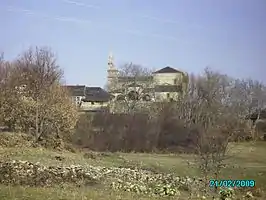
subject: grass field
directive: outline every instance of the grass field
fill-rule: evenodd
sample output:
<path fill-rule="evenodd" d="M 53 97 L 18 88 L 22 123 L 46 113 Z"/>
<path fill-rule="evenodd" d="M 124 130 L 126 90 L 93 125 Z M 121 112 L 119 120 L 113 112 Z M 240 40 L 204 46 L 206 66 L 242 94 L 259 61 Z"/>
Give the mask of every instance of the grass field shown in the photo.
<path fill-rule="evenodd" d="M 8 158 L 38 162 L 44 165 L 68 166 L 71 165 L 82 165 L 85 169 L 87 165 L 113 167 L 111 166 L 136 167 L 146 169 L 158 172 L 174 173 L 179 176 L 200 176 L 194 156 L 182 154 L 176 155 L 164 154 L 116 153 L 93 153 L 79 152 L 75 153 L 67 152 L 58 152 L 40 148 L 0 148 L 0 154 L 1 160 Z M 59 199 L 63 200 L 86 199 L 131 199 L 152 199 L 144 195 L 139 195 L 128 192 L 120 192 L 111 190 L 102 186 L 92 186 L 76 187 L 69 185 L 64 185 L 51 188 L 38 188 L 6 186 L 1 185 L 0 188 L 0 200 L 27 199 L 47 199 Z M 256 143 L 246 143 L 230 144 L 229 151 L 229 157 L 226 163 L 226 167 L 222 170 L 222 179 L 255 179 L 258 188 L 266 189 L 266 142 L 258 142 Z M 180 199 L 187 199 L 185 192 Z M 55 159 L 60 156 L 62 160 Z"/>

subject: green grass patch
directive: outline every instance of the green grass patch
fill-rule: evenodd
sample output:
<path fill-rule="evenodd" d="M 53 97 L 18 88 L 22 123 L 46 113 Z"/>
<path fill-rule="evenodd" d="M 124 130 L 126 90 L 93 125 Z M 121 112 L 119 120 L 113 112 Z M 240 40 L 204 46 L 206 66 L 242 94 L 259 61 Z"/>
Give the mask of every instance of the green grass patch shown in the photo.
<path fill-rule="evenodd" d="M 32 162 L 39 162 L 44 165 L 57 166 L 82 165 L 85 169 L 87 165 L 110 167 L 127 167 L 132 168 L 136 167 L 157 172 L 170 173 L 174 173 L 179 176 L 200 176 L 195 156 L 191 155 L 181 154 L 176 155 L 172 154 L 158 154 L 136 153 L 116 153 L 78 152 L 74 153 L 63 151 L 54 151 L 42 148 L 0 148 L 0 159 L 26 160 Z M 226 167 L 222 170 L 221 179 L 254 179 L 259 188 L 266 189 L 266 142 L 257 142 L 255 143 L 232 143 L 229 147 L 229 157 L 226 161 Z M 60 200 L 76 199 L 152 199 L 150 197 L 124 192 L 113 191 L 106 188 L 99 188 L 95 187 L 87 188 L 68 186 L 52 188 L 36 188 L 22 187 L 0 186 L 0 199 L 6 200 L 13 199 L 47 199 L 62 199 Z M 182 194 L 182 198 L 186 200 L 186 195 Z M 60 157 L 63 159 L 56 159 Z"/>
<path fill-rule="evenodd" d="M 88 187 L 80 188 L 69 186 L 60 187 L 46 188 L 23 187 L 17 186 L 13 187 L 9 186 L 0 186 L 0 199 L 3 200 L 107 200 L 105 199 L 112 200 L 133 200 L 137 199 L 142 200 L 147 200 L 151 199 L 151 197 L 138 195 L 134 193 L 115 191 L 105 188 L 90 188 Z M 155 198 L 159 200 L 162 198 Z M 170 199 L 172 198 L 167 198 Z"/>

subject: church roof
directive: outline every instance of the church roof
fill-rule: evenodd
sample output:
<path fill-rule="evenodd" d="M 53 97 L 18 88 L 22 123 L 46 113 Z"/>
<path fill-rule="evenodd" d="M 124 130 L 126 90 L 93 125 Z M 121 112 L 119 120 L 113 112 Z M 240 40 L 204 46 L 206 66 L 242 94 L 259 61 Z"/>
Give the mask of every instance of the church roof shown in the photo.
<path fill-rule="evenodd" d="M 167 67 L 161 69 L 154 72 L 155 74 L 164 73 L 182 73 L 182 72 L 171 67 L 167 66 Z"/>

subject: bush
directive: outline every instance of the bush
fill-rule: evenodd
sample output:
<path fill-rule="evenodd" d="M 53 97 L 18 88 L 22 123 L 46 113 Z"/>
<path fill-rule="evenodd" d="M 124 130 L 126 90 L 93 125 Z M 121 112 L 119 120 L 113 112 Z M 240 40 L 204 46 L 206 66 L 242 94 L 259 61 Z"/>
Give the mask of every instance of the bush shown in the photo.
<path fill-rule="evenodd" d="M 126 151 L 124 152 L 132 151 L 136 151 L 141 152 L 148 151 L 157 145 L 150 139 L 155 137 L 150 137 L 152 124 L 146 115 L 134 115 L 118 114 L 100 113 L 93 116 L 89 114 L 85 114 L 81 116 L 77 124 L 76 128 L 76 132 L 73 139 L 76 143 L 84 147 L 88 148 L 92 150 L 101 151 Z"/>
<path fill-rule="evenodd" d="M 34 146 L 33 137 L 30 135 L 20 133 L 6 132 L 0 132 L 0 146 L 3 147 L 30 147 Z"/>
<path fill-rule="evenodd" d="M 25 161 L 11 161 L 7 162 L 0 162 L 0 182 L 3 184 L 21 185 L 34 186 L 50 186 L 54 184 L 71 183 L 78 184 L 82 181 L 87 182 L 96 182 L 98 178 L 92 175 L 94 174 L 87 173 L 81 168 L 77 166 L 65 167 L 52 167 L 54 166 L 47 167 L 40 165 L 37 163 L 33 163 Z"/>
<path fill-rule="evenodd" d="M 81 115 L 77 123 L 73 137 L 73 142 L 81 147 L 90 149 L 96 151 L 109 151 L 113 152 L 117 151 L 130 152 L 132 151 L 137 152 L 152 152 L 158 150 L 168 152 L 176 152 L 191 153 L 195 152 L 195 146 L 198 133 L 196 129 L 185 127 L 181 120 L 179 120 L 173 115 L 166 115 L 166 117 L 151 118 L 145 114 L 121 114 L 99 113 L 94 115 L 86 114 Z"/>
<path fill-rule="evenodd" d="M 192 185 L 201 183 L 197 179 L 193 179 L 188 177 L 180 177 L 169 174 L 159 174 L 144 170 L 138 169 L 118 168 L 112 167 L 112 168 L 88 166 L 84 168 L 80 166 L 58 167 L 52 166 L 47 167 L 39 164 L 25 161 L 18 161 L 15 160 L 11 161 L 0 162 L 0 183 L 8 185 L 44 186 L 52 186 L 58 184 L 70 183 L 79 186 L 83 184 L 106 184 L 115 190 L 121 190 L 139 193 L 149 194 L 163 196 L 172 196 L 179 195 L 180 193 L 179 189 L 186 188 L 190 190 Z"/>
<path fill-rule="evenodd" d="M 74 153 L 78 150 L 70 143 L 68 143 L 59 138 L 60 139 L 53 137 L 47 137 L 43 139 L 38 140 L 37 142 L 35 137 L 29 134 L 20 133 L 12 132 L 0 132 L 0 147 L 9 148 L 32 147 L 36 147 L 40 146 L 51 149 L 62 150 L 66 150 Z"/>
<path fill-rule="evenodd" d="M 6 126 L 12 131 L 28 133 L 30 132 L 35 135 L 36 140 L 47 135 L 54 134 L 53 137 L 62 138 L 65 140 L 69 139 L 77 119 L 77 111 L 76 107 L 72 102 L 70 98 L 69 93 L 61 84 L 63 76 L 63 72 L 56 62 L 56 58 L 53 52 L 48 48 L 43 47 L 39 48 L 36 47 L 35 49 L 31 48 L 21 54 L 17 59 L 10 62 L 0 62 L 0 70 L 6 73 L 0 75 L 0 113 L 0 126 Z"/>

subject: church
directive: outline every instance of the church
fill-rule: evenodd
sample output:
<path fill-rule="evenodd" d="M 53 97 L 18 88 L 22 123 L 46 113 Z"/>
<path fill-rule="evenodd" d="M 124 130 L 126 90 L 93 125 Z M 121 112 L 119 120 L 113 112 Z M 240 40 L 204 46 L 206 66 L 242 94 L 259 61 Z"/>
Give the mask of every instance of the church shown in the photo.
<path fill-rule="evenodd" d="M 107 84 L 108 92 L 114 96 L 114 100 L 118 101 L 129 100 L 152 101 L 175 100 L 186 91 L 188 82 L 188 75 L 184 72 L 168 66 L 151 73 L 152 74 L 134 76 L 125 74 L 120 71 L 115 65 L 113 56 L 110 53 L 108 60 L 107 80 Z"/>
<path fill-rule="evenodd" d="M 79 107 L 81 111 L 96 112 L 107 110 L 110 110 L 111 104 L 116 102 L 121 105 L 125 102 L 129 103 L 135 101 L 142 102 L 144 106 L 149 102 L 174 101 L 183 94 L 186 90 L 188 82 L 188 77 L 187 73 L 181 71 L 168 66 L 148 74 L 141 74 L 137 76 L 128 75 L 121 72 L 115 65 L 113 56 L 110 54 L 108 58 L 107 79 L 107 91 L 99 87 L 88 87 L 84 85 L 67 85 L 66 87 L 70 92 L 73 102 Z"/>

